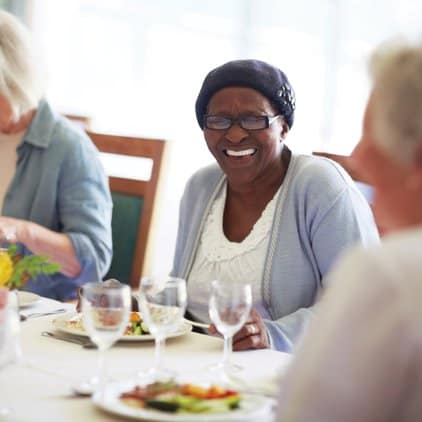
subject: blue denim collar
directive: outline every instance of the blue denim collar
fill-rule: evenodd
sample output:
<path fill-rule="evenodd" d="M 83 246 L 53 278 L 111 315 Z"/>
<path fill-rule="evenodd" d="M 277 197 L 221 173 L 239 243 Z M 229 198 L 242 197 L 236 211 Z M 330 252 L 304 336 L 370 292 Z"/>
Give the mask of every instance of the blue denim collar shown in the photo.
<path fill-rule="evenodd" d="M 34 117 L 28 129 L 23 138 L 22 144 L 25 142 L 41 148 L 47 148 L 51 142 L 54 129 L 56 125 L 57 118 L 45 99 L 41 99 Z"/>

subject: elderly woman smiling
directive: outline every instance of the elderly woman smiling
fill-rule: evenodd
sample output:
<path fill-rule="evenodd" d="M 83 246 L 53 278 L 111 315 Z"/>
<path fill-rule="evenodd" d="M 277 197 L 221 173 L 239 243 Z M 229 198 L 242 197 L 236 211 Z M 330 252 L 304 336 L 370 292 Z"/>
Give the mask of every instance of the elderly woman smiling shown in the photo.
<path fill-rule="evenodd" d="M 337 165 L 326 159 L 293 154 L 284 142 L 294 122 L 295 100 L 294 92 L 285 74 L 271 65 L 258 60 L 240 60 L 227 63 L 211 71 L 204 80 L 196 102 L 196 115 L 208 147 L 218 163 L 202 169 L 192 176 L 187 185 L 181 202 L 180 218 L 173 273 L 188 280 L 189 299 L 188 311 L 194 319 L 208 322 L 209 283 L 214 279 L 244 281 L 252 285 L 254 307 L 247 322 L 235 336 L 233 346 L 235 350 L 272 347 L 279 350 L 290 351 L 308 322 L 318 292 L 322 286 L 322 280 L 339 253 L 348 246 L 358 242 L 366 244 L 379 239 L 370 209 L 350 179 Z"/>

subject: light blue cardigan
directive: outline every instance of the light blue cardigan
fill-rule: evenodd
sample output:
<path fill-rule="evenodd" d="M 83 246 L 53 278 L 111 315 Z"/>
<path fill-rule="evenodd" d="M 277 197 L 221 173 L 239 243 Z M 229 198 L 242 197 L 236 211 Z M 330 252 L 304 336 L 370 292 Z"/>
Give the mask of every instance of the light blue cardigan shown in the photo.
<path fill-rule="evenodd" d="M 262 278 L 262 294 L 265 305 L 273 320 L 265 320 L 272 347 L 277 350 L 291 351 L 306 326 L 312 313 L 310 309 L 315 302 L 317 295 L 323 284 L 322 279 L 329 270 L 339 253 L 349 246 L 359 242 L 365 245 L 379 241 L 379 237 L 371 211 L 367 203 L 350 178 L 337 164 L 328 159 L 303 155 L 293 155 L 277 203 Z M 179 225 L 172 274 L 188 280 L 205 219 L 216 196 L 226 182 L 226 177 L 216 164 L 200 170 L 191 177 L 186 186 L 180 205 Z"/>

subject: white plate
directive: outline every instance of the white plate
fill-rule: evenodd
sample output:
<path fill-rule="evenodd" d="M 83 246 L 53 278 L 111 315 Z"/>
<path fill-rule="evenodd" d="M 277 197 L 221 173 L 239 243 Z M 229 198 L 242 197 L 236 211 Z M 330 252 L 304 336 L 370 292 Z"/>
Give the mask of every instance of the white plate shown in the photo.
<path fill-rule="evenodd" d="M 19 291 L 17 292 L 18 296 L 19 306 L 21 308 L 29 306 L 33 304 L 41 299 L 41 297 L 36 294 L 29 292 L 23 291 Z"/>
<path fill-rule="evenodd" d="M 80 318 L 82 314 L 67 314 L 54 319 L 52 321 L 54 328 L 69 334 L 81 336 L 88 337 L 87 333 L 84 329 L 68 326 L 69 320 L 76 318 Z M 119 341 L 150 341 L 154 340 L 154 336 L 150 334 L 144 334 L 140 335 L 125 335 L 120 338 Z M 184 321 L 180 328 L 175 331 L 171 333 L 167 334 L 166 338 L 177 337 L 188 333 L 192 330 L 192 326 Z"/>
<path fill-rule="evenodd" d="M 183 413 L 168 413 L 157 410 L 131 407 L 123 403 L 120 399 L 120 393 L 133 389 L 135 385 L 134 382 L 122 382 L 108 384 L 105 389 L 103 398 L 100 392 L 95 393 L 92 399 L 95 405 L 104 410 L 114 414 L 138 420 L 156 421 L 165 422 L 193 422 L 197 421 L 218 422 L 252 421 L 259 420 L 268 420 L 274 401 L 261 396 L 242 394 L 242 401 L 239 409 L 229 411 L 222 413 L 193 414 Z"/>

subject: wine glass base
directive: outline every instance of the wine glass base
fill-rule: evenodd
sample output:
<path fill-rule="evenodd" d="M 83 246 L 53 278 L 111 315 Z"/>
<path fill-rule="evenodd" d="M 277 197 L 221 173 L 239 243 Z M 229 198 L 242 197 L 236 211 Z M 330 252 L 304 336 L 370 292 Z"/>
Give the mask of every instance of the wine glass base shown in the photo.
<path fill-rule="evenodd" d="M 161 382 L 165 382 L 173 379 L 177 376 L 177 372 L 173 370 L 166 368 L 151 368 L 144 372 L 138 372 L 138 379 L 143 383 L 149 383 L 158 381 Z"/>
<path fill-rule="evenodd" d="M 91 396 L 100 386 L 100 378 L 95 376 L 87 380 L 81 382 L 72 386 L 72 389 L 75 394 L 82 396 Z"/>
<path fill-rule="evenodd" d="M 242 367 L 231 363 L 227 364 L 219 363 L 208 365 L 205 369 L 207 374 L 206 376 L 211 382 L 223 387 L 230 389 L 237 389 L 243 386 L 245 382 L 243 378 L 241 377 Z"/>
<path fill-rule="evenodd" d="M 240 372 L 244 370 L 245 369 L 241 366 L 230 362 L 222 363 L 224 362 L 217 362 L 219 363 L 214 363 L 208 366 L 207 369 L 214 372 L 222 372 L 230 374 L 234 373 L 235 374 Z"/>

